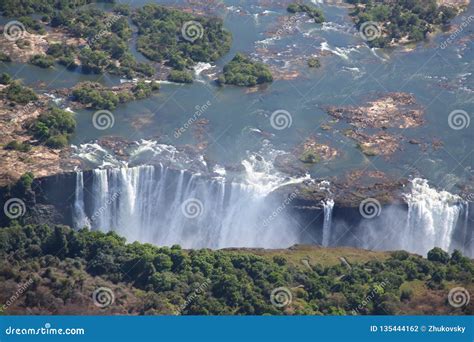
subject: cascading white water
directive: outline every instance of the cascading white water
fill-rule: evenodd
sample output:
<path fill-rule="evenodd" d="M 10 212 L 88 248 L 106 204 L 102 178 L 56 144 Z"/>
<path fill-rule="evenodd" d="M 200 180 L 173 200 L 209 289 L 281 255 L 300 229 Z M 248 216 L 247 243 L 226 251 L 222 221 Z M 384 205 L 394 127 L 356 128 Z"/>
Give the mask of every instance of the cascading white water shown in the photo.
<path fill-rule="evenodd" d="M 332 218 L 332 213 L 334 205 L 334 201 L 332 199 L 328 199 L 328 200 L 322 202 L 323 205 L 324 215 L 323 231 L 322 238 L 322 245 L 325 247 L 329 246 L 331 234 Z"/>
<path fill-rule="evenodd" d="M 75 227 L 90 227 L 90 224 L 85 213 L 84 204 L 84 190 L 83 173 L 78 171 L 76 174 L 76 187 L 74 205 L 74 215 L 73 219 Z"/>
<path fill-rule="evenodd" d="M 403 240 L 402 245 L 408 250 L 424 254 L 430 249 L 436 246 L 448 251 L 453 249 L 452 243 L 454 236 L 455 230 L 463 212 L 467 212 L 467 204 L 461 198 L 446 191 L 439 191 L 429 186 L 427 180 L 416 178 L 411 182 L 411 192 L 404 196 L 408 205 L 408 213 L 405 230 L 404 234 L 401 234 Z"/>
<path fill-rule="evenodd" d="M 369 219 L 363 219 L 355 225 L 344 217 L 332 217 L 333 204 L 328 200 L 323 201 L 324 217 L 322 236 L 322 246 L 331 246 L 336 240 L 338 245 L 370 249 L 387 250 L 401 249 L 424 255 L 432 248 L 439 247 L 447 251 L 458 249 L 468 256 L 473 256 L 472 243 L 473 225 L 469 226 L 470 222 L 468 218 L 468 204 L 459 197 L 446 191 L 439 191 L 429 186 L 427 181 L 423 179 L 414 179 L 411 183 L 410 190 L 404 196 L 408 210 L 396 205 L 387 205 L 380 209 L 380 215 Z"/>
<path fill-rule="evenodd" d="M 146 166 L 128 167 L 105 150 L 94 145 L 85 145 L 77 148 L 77 156 L 96 167 L 114 167 L 110 169 L 95 169 L 85 192 L 82 172 L 77 173 L 73 220 L 76 227 L 89 227 L 106 231 L 113 230 L 129 239 L 164 245 L 179 244 L 186 248 L 259 247 L 276 248 L 314 241 L 317 235 L 308 230 L 308 236 L 298 231 L 296 219 L 279 212 L 285 205 L 268 195 L 278 187 L 311 179 L 308 175 L 298 178 L 291 178 L 275 169 L 273 162 L 276 157 L 285 153 L 274 149 L 267 143 L 257 155 L 249 153 L 248 158 L 242 161 L 245 173 L 237 182 L 226 180 L 226 170 L 216 164 L 211 172 L 203 158 L 190 158 L 171 146 L 143 140 L 131 149 L 130 160 L 134 164 L 147 160 L 159 161 L 159 166 Z M 386 206 L 382 208 L 381 215 L 372 219 L 364 219 L 356 225 L 342 217 L 333 217 L 334 200 L 323 200 L 324 218 L 322 228 L 322 246 L 347 245 L 361 248 L 390 250 L 401 249 L 423 254 L 435 246 L 448 250 L 459 249 L 468 255 L 473 255 L 473 228 L 468 219 L 468 205 L 458 196 L 431 188 L 426 180 L 414 179 L 405 198 L 408 208 L 408 212 L 399 206 Z M 328 192 L 327 198 L 333 198 L 327 181 L 322 181 L 319 190 Z M 182 214 L 186 205 L 199 213 Z M 214 179 L 198 176 L 210 172 L 214 175 Z M 192 169 L 195 173 L 171 169 Z"/>
<path fill-rule="evenodd" d="M 295 225 L 283 214 L 273 217 L 269 225 L 263 225 L 264 221 L 278 204 L 272 202 L 261 189 L 253 185 L 205 179 L 184 171 L 175 171 L 162 166 L 140 166 L 128 168 L 97 169 L 92 172 L 92 190 L 86 205 L 92 229 L 107 231 L 112 230 L 132 241 L 136 240 L 161 245 L 179 244 L 186 248 L 260 247 L 272 248 L 287 247 L 298 242 L 298 231 Z M 83 183 L 77 181 L 75 210 L 78 217 L 84 210 L 79 198 L 83 192 Z"/>

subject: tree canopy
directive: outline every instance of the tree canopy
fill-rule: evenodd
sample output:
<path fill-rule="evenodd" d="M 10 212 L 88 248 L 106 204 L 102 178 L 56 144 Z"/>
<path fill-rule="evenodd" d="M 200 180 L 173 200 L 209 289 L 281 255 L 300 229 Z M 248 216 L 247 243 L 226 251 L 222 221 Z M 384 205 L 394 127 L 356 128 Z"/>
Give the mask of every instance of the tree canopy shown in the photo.
<path fill-rule="evenodd" d="M 27 277 L 39 278 L 37 286 L 48 290 L 51 297 L 61 298 L 61 302 L 68 303 L 79 297 L 74 291 L 80 291 L 85 279 L 100 279 L 112 282 L 124 290 L 130 286 L 146 300 L 141 308 L 137 309 L 130 298 L 129 309 L 142 314 L 229 315 L 297 314 L 306 315 L 323 314 L 327 315 L 348 314 L 397 314 L 402 306 L 416 299 L 417 294 L 406 290 L 415 284 L 425 284 L 427 291 L 435 291 L 444 288 L 445 284 L 471 284 L 474 276 L 474 263 L 456 251 L 446 260 L 429 260 L 400 250 L 380 260 L 376 259 L 364 262 L 351 262 L 351 267 L 341 264 L 326 265 L 316 262 L 305 266 L 299 261 L 298 253 L 293 260 L 290 253 L 258 255 L 251 251 L 227 250 L 183 250 L 179 246 L 161 247 L 136 242 L 127 244 L 123 238 L 112 232 L 106 233 L 84 229 L 76 231 L 64 226 L 29 225 L 24 227 L 14 224 L 9 227 L 0 229 L 0 257 L 7 263 L 0 270 L 0 285 L 13 278 L 20 279 L 23 270 Z M 283 308 L 272 305 L 271 298 L 273 290 L 284 286 L 291 294 L 292 299 Z M 37 291 L 32 290 L 30 301 L 26 301 L 23 305 L 35 311 L 41 304 Z M 466 314 L 472 313 L 472 305 L 457 310 Z M 412 313 L 421 313 L 418 304 L 413 303 Z M 449 304 L 443 302 L 440 306 L 445 306 L 444 312 L 450 310 Z M 63 304 L 56 307 L 50 303 L 51 310 L 58 310 Z M 60 284 L 68 279 L 68 286 Z"/>
<path fill-rule="evenodd" d="M 137 46 L 139 51 L 152 60 L 160 62 L 164 61 L 177 70 L 182 70 L 197 62 L 210 62 L 215 61 L 229 51 L 232 39 L 230 32 L 224 28 L 222 19 L 210 17 L 198 16 L 175 9 L 153 4 L 148 4 L 136 11 L 132 16 L 134 23 L 139 27 Z"/>
<path fill-rule="evenodd" d="M 428 33 L 433 31 L 435 26 L 448 24 L 451 19 L 455 17 L 458 11 L 456 8 L 443 5 L 439 6 L 436 0 L 409 0 L 399 1 L 377 0 L 345 0 L 348 2 L 356 5 L 355 10 L 351 13 L 359 29 L 365 22 L 375 22 L 379 27 L 374 29 L 378 30 L 377 36 L 367 42 L 372 46 L 379 47 L 386 47 L 392 40 L 399 41 L 404 38 L 410 41 L 419 41 L 424 39 Z"/>
<path fill-rule="evenodd" d="M 238 53 L 228 64 L 224 66 L 223 74 L 220 76 L 219 81 L 222 84 L 231 84 L 241 86 L 253 86 L 255 85 L 273 81 L 272 75 L 268 67 L 263 63 L 251 60 L 248 56 Z"/>

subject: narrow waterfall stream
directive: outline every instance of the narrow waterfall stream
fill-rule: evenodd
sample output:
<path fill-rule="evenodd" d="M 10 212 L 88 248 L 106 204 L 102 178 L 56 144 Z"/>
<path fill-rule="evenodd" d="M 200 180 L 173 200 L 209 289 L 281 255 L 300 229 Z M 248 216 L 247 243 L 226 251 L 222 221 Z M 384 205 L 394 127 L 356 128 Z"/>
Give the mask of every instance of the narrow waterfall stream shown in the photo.
<path fill-rule="evenodd" d="M 331 235 L 332 217 L 332 213 L 334 206 L 334 200 L 330 199 L 323 201 L 324 218 L 322 244 L 325 247 L 329 246 Z"/>

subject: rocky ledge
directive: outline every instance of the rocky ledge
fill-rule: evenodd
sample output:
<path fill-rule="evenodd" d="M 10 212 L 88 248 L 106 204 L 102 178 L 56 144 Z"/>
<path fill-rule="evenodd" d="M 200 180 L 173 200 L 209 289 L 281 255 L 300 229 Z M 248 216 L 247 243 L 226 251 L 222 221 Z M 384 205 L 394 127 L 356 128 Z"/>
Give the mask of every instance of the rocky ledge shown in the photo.
<path fill-rule="evenodd" d="M 415 144 L 420 144 L 403 136 L 407 129 L 412 129 L 420 126 L 424 124 L 424 108 L 417 103 L 416 99 L 413 95 L 408 93 L 397 92 L 377 96 L 358 106 L 332 106 L 326 107 L 327 113 L 335 119 L 350 125 L 344 132 L 345 135 L 357 142 L 358 147 L 366 156 L 374 156 L 379 155 L 387 157 L 402 149 L 402 143 L 407 142 Z"/>
<path fill-rule="evenodd" d="M 403 129 L 417 127 L 423 124 L 423 119 L 424 111 L 422 107 L 418 105 L 413 94 L 398 92 L 381 95 L 374 99 L 367 101 L 367 103 L 357 107 L 353 106 L 341 107 L 333 106 L 327 107 L 327 113 L 337 119 L 343 120 L 347 122 L 355 128 L 377 128 L 381 129 L 392 128 L 398 128 Z"/>

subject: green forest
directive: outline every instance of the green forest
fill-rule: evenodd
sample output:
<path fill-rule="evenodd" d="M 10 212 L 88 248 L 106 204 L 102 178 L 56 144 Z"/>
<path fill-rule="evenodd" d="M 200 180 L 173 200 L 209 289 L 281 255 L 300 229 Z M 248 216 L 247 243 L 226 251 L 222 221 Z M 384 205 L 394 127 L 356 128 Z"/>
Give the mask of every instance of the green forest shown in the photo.
<path fill-rule="evenodd" d="M 84 229 L 75 231 L 65 226 L 28 225 L 22 226 L 13 223 L 10 227 L 0 229 L 0 256 L 4 261 L 0 269 L 1 296 L 7 296 L 9 282 L 22 283 L 32 279 L 32 285 L 18 301 L 12 312 L 24 312 L 25 308 L 38 313 L 64 313 L 63 304 L 69 303 L 69 311 L 93 314 L 101 313 L 95 306 L 90 307 L 90 296 L 95 286 L 109 286 L 117 292 L 117 305 L 128 314 L 238 315 L 333 315 L 398 314 L 420 314 L 429 309 L 431 313 L 474 314 L 472 304 L 461 309 L 453 309 L 446 301 L 446 292 L 457 283 L 469 288 L 473 285 L 474 263 L 456 250 L 451 255 L 438 248 L 431 249 L 426 258 L 403 251 L 382 252 L 375 258 L 351 256 L 345 263 L 332 263 L 327 261 L 341 251 L 328 249 L 272 251 L 260 255 L 250 250 L 183 250 L 180 246 L 158 247 L 149 244 L 129 243 L 113 232 L 105 233 Z M 284 286 L 291 294 L 291 300 L 283 307 L 272 306 L 271 295 L 273 290 Z M 431 298 L 433 308 L 426 305 L 426 295 Z M 312 261 L 301 262 L 309 256 Z"/>
<path fill-rule="evenodd" d="M 51 148 L 62 148 L 67 146 L 70 136 L 74 133 L 76 126 L 76 122 L 73 114 L 67 111 L 54 107 L 51 108 L 39 116 L 29 128 L 30 131 L 34 137 L 40 142 Z"/>
<path fill-rule="evenodd" d="M 312 5 L 297 3 L 292 3 L 287 7 L 287 11 L 291 13 L 299 13 L 303 12 L 307 14 L 309 17 L 313 19 L 315 23 L 322 23 L 326 20 L 322 11 L 316 7 Z"/>
<path fill-rule="evenodd" d="M 139 37 L 137 43 L 138 50 L 151 60 L 159 62 L 165 61 L 168 65 L 177 70 L 183 70 L 197 62 L 208 62 L 215 61 L 229 51 L 232 40 L 230 32 L 223 28 L 223 19 L 196 16 L 182 11 L 152 4 L 148 4 L 138 10 L 131 16 L 139 31 Z M 185 23 L 191 23 L 187 32 Z"/>
<path fill-rule="evenodd" d="M 92 82 L 82 82 L 77 84 L 72 91 L 72 99 L 85 105 L 90 108 L 97 109 L 106 109 L 110 110 L 115 109 L 119 103 L 125 103 L 134 100 L 142 99 L 150 96 L 155 91 L 159 90 L 159 83 L 155 82 L 145 83 L 142 80 L 129 89 L 125 88 L 122 90 L 114 90 L 105 87 L 98 83 Z"/>
<path fill-rule="evenodd" d="M 436 0 L 405 0 L 401 1 L 373 0 L 345 0 L 349 3 L 356 5 L 355 10 L 351 13 L 359 29 L 364 22 L 375 22 L 379 24 L 382 31 L 380 36 L 368 42 L 370 46 L 379 47 L 386 47 L 393 40 L 398 41 L 404 37 L 411 41 L 420 41 L 426 38 L 427 34 L 434 31 L 436 26 L 445 25 L 459 13 L 455 8 L 443 5 L 439 7 Z"/>
<path fill-rule="evenodd" d="M 273 81 L 272 75 L 268 67 L 264 64 L 253 60 L 244 54 L 238 53 L 229 63 L 224 66 L 223 74 L 219 78 L 219 84 L 230 84 L 240 86 L 252 86 Z"/>
<path fill-rule="evenodd" d="M 0 11 L 2 15 L 16 18 L 23 23 L 28 31 L 45 35 L 45 25 L 61 29 L 73 37 L 85 39 L 86 43 L 79 46 L 63 44 L 53 44 L 48 48 L 46 56 L 37 55 L 30 58 L 30 63 L 42 68 L 50 68 L 56 62 L 70 69 L 76 69 L 80 64 L 82 72 L 98 74 L 107 73 L 122 75 L 129 78 L 140 77 L 153 77 L 157 73 L 153 62 L 164 63 L 172 69 L 169 79 L 177 82 L 190 83 L 191 74 L 187 71 L 197 62 L 214 62 L 230 50 L 232 39 L 231 33 L 224 28 L 222 19 L 195 15 L 179 10 L 153 4 L 134 10 L 125 5 L 116 5 L 111 13 L 98 8 L 83 5 L 93 2 L 88 0 L 78 1 L 23 1 L 19 3 L 8 0 L 0 4 Z M 137 49 L 152 62 L 137 62 L 129 47 L 133 29 L 129 23 L 129 17 L 138 28 Z M 30 18 L 31 13 L 41 14 L 41 19 Z M 187 39 L 187 34 L 199 34 L 195 39 Z M 184 30 L 188 22 L 192 24 L 188 31 Z M 21 39 L 16 44 L 23 44 Z"/>

